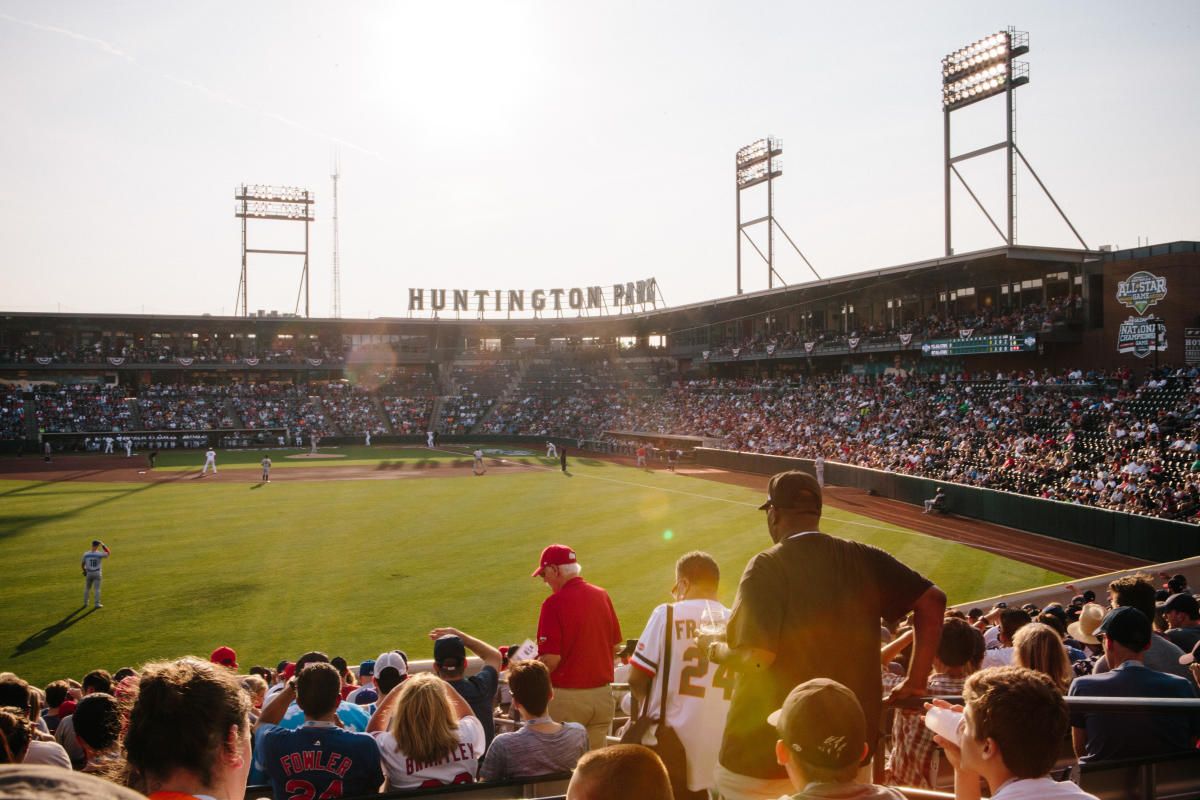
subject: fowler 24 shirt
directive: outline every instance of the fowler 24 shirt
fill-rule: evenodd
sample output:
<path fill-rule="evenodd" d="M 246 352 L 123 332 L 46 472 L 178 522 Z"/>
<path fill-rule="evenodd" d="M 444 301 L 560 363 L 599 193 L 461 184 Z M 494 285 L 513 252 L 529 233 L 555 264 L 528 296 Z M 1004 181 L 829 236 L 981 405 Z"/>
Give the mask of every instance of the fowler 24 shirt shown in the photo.
<path fill-rule="evenodd" d="M 619 623 L 607 592 L 577 577 L 570 580 L 543 602 L 538 625 L 538 654 L 560 655 L 561 662 L 550 676 L 554 688 L 584 689 L 600 687 L 612 683 L 615 647 L 623 642 Z"/>
<path fill-rule="evenodd" d="M 376 793 L 384 781 L 379 749 L 373 737 L 367 734 L 344 730 L 331 723 L 309 723 L 296 730 L 274 727 L 262 737 L 262 753 L 275 800 L 288 800 L 292 798 L 331 798 L 356 796 Z"/>
<path fill-rule="evenodd" d="M 745 646 L 775 653 L 775 661 L 766 671 L 737 673 L 719 761 L 730 772 L 761 779 L 785 779 L 785 769 L 776 763 L 774 748 L 779 734 L 766 720 L 797 684 L 820 676 L 838 681 L 855 693 L 864 711 L 868 731 L 878 731 L 882 699 L 880 663 L 880 619 L 895 620 L 911 609 L 932 583 L 879 548 L 814 532 L 797 533 L 752 558 L 741 578 L 726 637 L 730 648 Z"/>

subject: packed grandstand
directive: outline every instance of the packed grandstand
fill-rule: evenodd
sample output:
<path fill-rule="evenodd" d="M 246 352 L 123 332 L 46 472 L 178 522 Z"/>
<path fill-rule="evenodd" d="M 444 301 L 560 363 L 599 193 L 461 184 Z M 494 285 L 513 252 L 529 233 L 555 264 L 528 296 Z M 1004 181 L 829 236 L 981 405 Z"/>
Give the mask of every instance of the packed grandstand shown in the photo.
<path fill-rule="evenodd" d="M 0 396 L 0 435 L 15 440 L 36 432 L 87 434 L 64 442 L 66 447 L 98 451 L 107 435 L 144 437 L 153 432 L 273 431 L 262 445 L 292 444 L 298 439 L 424 434 L 427 429 L 457 435 L 484 434 L 562 438 L 611 449 L 622 444 L 620 430 L 701 438 L 727 449 L 831 461 L 1176 520 L 1200 522 L 1200 368 L 1163 367 L 1135 380 L 1127 369 L 1002 372 L 991 374 L 894 372 L 873 377 L 838 374 L 753 379 L 680 377 L 665 359 L 594 356 L 456 362 L 440 387 L 428 372 L 382 377 L 374 388 L 337 381 L 172 385 L 150 384 L 129 397 L 125 388 L 93 385 L 34 385 L 31 392 L 7 390 Z"/>

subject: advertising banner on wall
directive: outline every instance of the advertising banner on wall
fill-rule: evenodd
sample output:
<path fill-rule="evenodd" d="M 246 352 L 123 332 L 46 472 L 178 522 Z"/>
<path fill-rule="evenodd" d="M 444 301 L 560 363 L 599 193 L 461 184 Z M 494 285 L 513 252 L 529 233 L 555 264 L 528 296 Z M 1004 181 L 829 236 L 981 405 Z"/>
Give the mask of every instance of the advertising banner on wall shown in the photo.
<path fill-rule="evenodd" d="M 1200 364 L 1200 328 L 1184 328 L 1184 359 L 1186 364 Z"/>
<path fill-rule="evenodd" d="M 1152 352 L 1161 352 L 1167 350 L 1166 329 L 1165 323 L 1155 317 L 1128 317 L 1119 327 L 1117 342 L 1117 349 L 1119 354 L 1131 354 L 1139 358 L 1144 358 Z"/>
<path fill-rule="evenodd" d="M 1148 309 L 1167 297 L 1167 282 L 1165 277 L 1160 277 L 1146 271 L 1140 271 L 1130 275 L 1127 279 L 1118 282 L 1116 298 L 1119 303 L 1133 310 L 1141 317 Z"/>

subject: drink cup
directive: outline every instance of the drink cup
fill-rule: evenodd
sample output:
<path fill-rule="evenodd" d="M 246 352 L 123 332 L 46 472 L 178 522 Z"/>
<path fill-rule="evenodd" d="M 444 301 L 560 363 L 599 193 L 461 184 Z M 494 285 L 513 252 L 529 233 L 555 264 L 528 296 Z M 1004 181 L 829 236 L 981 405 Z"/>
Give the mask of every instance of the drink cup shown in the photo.
<path fill-rule="evenodd" d="M 963 717 L 962 713 L 946 708 L 935 707 L 928 709 L 925 715 L 925 726 L 936 734 L 958 746 L 961 738 L 960 727 Z"/>

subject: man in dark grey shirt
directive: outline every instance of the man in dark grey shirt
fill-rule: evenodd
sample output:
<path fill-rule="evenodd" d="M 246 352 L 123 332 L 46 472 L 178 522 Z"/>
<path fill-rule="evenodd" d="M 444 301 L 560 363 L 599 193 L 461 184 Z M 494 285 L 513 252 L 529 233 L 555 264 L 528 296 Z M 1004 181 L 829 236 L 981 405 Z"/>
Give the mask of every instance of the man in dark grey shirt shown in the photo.
<path fill-rule="evenodd" d="M 494 736 L 494 710 L 499 681 L 499 669 L 502 664 L 502 657 L 498 649 L 491 645 L 453 628 L 436 628 L 430 632 L 430 638 L 435 640 L 434 651 L 434 672 L 451 685 L 471 707 L 473 712 L 482 724 L 489 746 Z M 467 647 L 485 662 L 480 672 L 470 677 L 465 676 Z"/>

